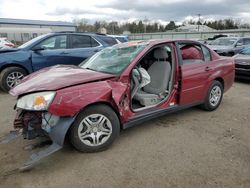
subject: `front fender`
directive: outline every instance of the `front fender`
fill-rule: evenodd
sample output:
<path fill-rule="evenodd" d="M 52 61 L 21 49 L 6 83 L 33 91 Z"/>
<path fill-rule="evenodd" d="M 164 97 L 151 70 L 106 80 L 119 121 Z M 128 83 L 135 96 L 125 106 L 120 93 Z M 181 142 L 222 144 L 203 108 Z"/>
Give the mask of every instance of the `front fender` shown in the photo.
<path fill-rule="evenodd" d="M 122 111 L 119 106 L 127 88 L 126 84 L 123 84 L 119 82 L 111 81 L 99 81 L 101 82 L 96 82 L 79 85 L 63 89 L 57 91 L 55 98 L 49 108 L 48 111 L 53 114 L 59 116 L 69 116 L 73 117 L 79 112 L 87 106 L 91 104 L 100 102 L 104 102 L 108 103 L 114 107 L 121 115 Z"/>
<path fill-rule="evenodd" d="M 32 63 L 30 57 L 31 57 L 31 53 L 28 51 L 20 51 L 22 50 L 15 52 L 2 53 L 0 56 L 0 70 L 4 69 L 6 67 L 15 66 L 19 66 L 24 68 L 29 73 L 33 72 Z"/>

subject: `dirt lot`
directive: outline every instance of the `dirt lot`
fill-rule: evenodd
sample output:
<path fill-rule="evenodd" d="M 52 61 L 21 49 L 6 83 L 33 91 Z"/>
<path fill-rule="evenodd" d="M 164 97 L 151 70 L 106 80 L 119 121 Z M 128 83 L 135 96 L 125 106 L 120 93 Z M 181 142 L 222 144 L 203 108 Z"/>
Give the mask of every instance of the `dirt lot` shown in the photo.
<path fill-rule="evenodd" d="M 107 151 L 91 154 L 83 154 L 74 150 L 69 144 L 62 150 L 44 160 L 32 170 L 24 173 L 21 173 L 16 170 L 28 157 L 30 153 L 22 148 L 30 142 L 19 139 L 6 145 L 0 145 L 0 187 L 78 187 L 191 187 L 230 187 L 234 188 L 239 187 L 250 187 L 250 82 L 236 82 L 231 90 L 225 94 L 224 99 L 219 109 L 214 112 L 205 112 L 197 108 L 194 108 L 160 118 L 127 130 L 122 132 L 121 135 L 111 148 Z M 12 126 L 13 117 L 15 113 L 12 108 L 16 100 L 6 94 L 0 93 L 0 124 L 1 126 L 0 135 L 7 133 Z"/>

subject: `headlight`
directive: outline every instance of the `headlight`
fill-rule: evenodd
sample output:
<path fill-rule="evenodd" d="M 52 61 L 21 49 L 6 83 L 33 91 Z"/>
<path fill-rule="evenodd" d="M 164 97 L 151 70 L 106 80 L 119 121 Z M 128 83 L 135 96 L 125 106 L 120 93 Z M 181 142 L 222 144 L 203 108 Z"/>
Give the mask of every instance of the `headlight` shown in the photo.
<path fill-rule="evenodd" d="M 55 96 L 56 92 L 38 92 L 40 93 L 35 93 L 24 96 L 20 98 L 17 102 L 17 108 L 23 108 L 21 109 L 31 110 L 40 111 L 47 110 L 50 105 L 52 102 Z"/>

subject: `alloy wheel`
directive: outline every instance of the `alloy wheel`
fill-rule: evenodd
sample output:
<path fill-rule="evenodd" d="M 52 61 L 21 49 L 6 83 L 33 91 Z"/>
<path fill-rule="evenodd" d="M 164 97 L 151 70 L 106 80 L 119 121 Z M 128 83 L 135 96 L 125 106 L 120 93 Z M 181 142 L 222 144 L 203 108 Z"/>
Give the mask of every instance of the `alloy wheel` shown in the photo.
<path fill-rule="evenodd" d="M 112 125 L 109 119 L 105 116 L 101 114 L 91 114 L 83 119 L 80 124 L 78 128 L 78 135 L 81 141 L 85 144 L 89 146 L 98 146 L 103 144 L 108 140 L 112 133 Z"/>
<path fill-rule="evenodd" d="M 219 103 L 222 96 L 222 92 L 220 87 L 216 85 L 216 86 L 213 87 L 210 93 L 209 101 L 212 106 L 214 107 Z"/>
<path fill-rule="evenodd" d="M 10 73 L 7 77 L 6 82 L 9 88 L 13 88 L 24 76 L 24 74 L 20 72 L 14 72 Z"/>

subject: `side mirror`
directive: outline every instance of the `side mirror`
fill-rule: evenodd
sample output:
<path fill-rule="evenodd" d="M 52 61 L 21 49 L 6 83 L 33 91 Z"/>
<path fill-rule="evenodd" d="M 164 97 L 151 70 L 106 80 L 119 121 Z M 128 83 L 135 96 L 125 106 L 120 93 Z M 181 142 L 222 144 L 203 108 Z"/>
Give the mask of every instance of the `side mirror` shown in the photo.
<path fill-rule="evenodd" d="M 236 46 L 234 47 L 242 47 L 243 45 L 243 43 L 236 43 Z"/>
<path fill-rule="evenodd" d="M 35 46 L 35 47 L 31 49 L 35 52 L 36 52 L 44 50 L 46 48 L 39 46 Z"/>

